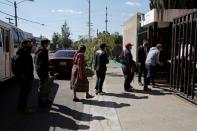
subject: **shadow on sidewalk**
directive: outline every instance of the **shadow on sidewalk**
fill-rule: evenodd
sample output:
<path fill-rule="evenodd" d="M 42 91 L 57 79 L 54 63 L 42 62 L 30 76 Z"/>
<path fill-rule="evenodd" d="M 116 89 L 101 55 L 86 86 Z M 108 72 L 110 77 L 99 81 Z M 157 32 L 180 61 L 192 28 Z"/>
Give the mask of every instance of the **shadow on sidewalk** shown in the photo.
<path fill-rule="evenodd" d="M 2 92 L 0 94 L 0 106 L 1 104 L 0 113 L 0 130 L 3 131 L 42 131 L 57 130 L 61 128 L 65 130 L 76 130 L 80 129 L 84 130 L 89 129 L 89 126 L 85 125 L 78 125 L 76 121 L 62 114 L 55 112 L 51 112 L 49 108 L 44 109 L 38 108 L 38 91 L 37 93 L 38 88 L 39 80 L 34 80 L 33 88 L 30 96 L 28 102 L 31 107 L 36 110 L 36 112 L 29 114 L 22 114 L 17 112 L 17 107 L 19 91 L 20 90 L 19 86 L 16 86 L 16 83 L 8 83 L 9 87 Z M 59 86 L 58 84 L 54 83 L 51 86 L 51 92 L 50 96 L 53 101 L 57 93 Z"/>
<path fill-rule="evenodd" d="M 146 91 L 137 89 L 134 89 L 135 92 L 133 93 L 140 93 L 145 94 L 156 95 L 160 96 L 158 95 L 168 95 L 172 94 L 172 92 L 168 90 L 164 89 L 154 88 L 150 91 Z"/>
<path fill-rule="evenodd" d="M 37 109 L 38 107 L 38 94 L 39 80 L 37 79 L 35 79 L 33 83 L 33 87 L 31 93 L 29 97 L 28 102 L 32 108 Z M 59 85 L 55 83 L 52 83 L 50 86 L 50 92 L 49 96 L 50 100 L 54 101 L 55 98 L 59 87 Z"/>
<path fill-rule="evenodd" d="M 61 129 L 62 130 L 75 130 L 82 129 L 84 130 L 89 129 L 89 126 L 85 125 L 78 125 L 76 121 L 61 114 L 60 113 L 43 111 L 40 111 L 30 115 L 22 115 L 18 116 L 14 123 L 6 128 L 2 128 L 0 127 L 2 129 L 6 129 L 8 131 L 45 131 Z"/>
<path fill-rule="evenodd" d="M 99 116 L 94 116 L 91 114 L 89 114 L 77 111 L 78 110 L 74 110 L 62 105 L 54 104 L 53 105 L 54 107 L 58 107 L 57 108 L 53 108 L 53 107 L 50 109 L 59 113 L 62 113 L 69 116 L 73 117 L 75 120 L 84 121 L 100 120 L 105 120 L 105 117 Z"/>
<path fill-rule="evenodd" d="M 121 74 L 110 72 L 109 74 L 107 71 L 106 75 L 113 77 L 123 77 L 123 75 Z"/>
<path fill-rule="evenodd" d="M 108 96 L 112 96 L 121 98 L 125 98 L 136 99 L 148 99 L 148 96 L 136 96 L 135 94 L 127 93 L 123 93 L 119 94 L 115 93 L 105 93 L 104 95 Z"/>
<path fill-rule="evenodd" d="M 91 100 L 84 99 L 82 103 L 85 104 L 91 105 L 105 107 L 114 108 L 118 108 L 127 107 L 131 105 L 126 103 L 121 103 L 119 104 L 115 102 L 109 101 L 105 101 Z"/>

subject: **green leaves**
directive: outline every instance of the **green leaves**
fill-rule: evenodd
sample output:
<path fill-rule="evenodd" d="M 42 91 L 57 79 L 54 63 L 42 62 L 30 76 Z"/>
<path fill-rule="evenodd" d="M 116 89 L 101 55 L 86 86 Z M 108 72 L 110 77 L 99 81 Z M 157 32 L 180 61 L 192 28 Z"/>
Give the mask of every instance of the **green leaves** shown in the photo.
<path fill-rule="evenodd" d="M 55 50 L 57 48 L 67 48 L 71 47 L 72 43 L 72 41 L 69 37 L 70 35 L 70 31 L 66 21 L 65 21 L 61 28 L 61 34 L 57 32 L 54 32 L 53 37 L 52 35 L 53 44 L 54 42 L 54 46 Z"/>
<path fill-rule="evenodd" d="M 77 49 L 77 48 L 80 44 L 84 44 L 86 47 L 86 51 L 85 55 L 87 60 L 87 63 L 89 67 L 92 67 L 94 62 L 93 57 L 94 59 L 94 54 L 99 48 L 101 43 L 106 43 L 108 47 L 107 50 L 108 54 L 111 59 L 113 59 L 117 58 L 117 57 L 122 50 L 122 35 L 121 35 L 118 33 L 109 34 L 108 32 L 100 32 L 97 37 L 90 40 L 90 42 L 87 38 L 83 37 L 80 37 L 80 40 L 76 42 L 73 44 L 75 49 Z"/>

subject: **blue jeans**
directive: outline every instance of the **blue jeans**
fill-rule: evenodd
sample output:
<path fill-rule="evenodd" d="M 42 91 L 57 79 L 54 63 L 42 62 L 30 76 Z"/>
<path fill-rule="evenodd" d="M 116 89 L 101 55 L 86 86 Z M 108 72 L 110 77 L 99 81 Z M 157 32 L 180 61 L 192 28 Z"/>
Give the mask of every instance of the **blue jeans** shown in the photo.
<path fill-rule="evenodd" d="M 145 80 L 144 88 L 147 88 L 151 80 L 153 81 L 153 68 L 155 68 L 151 65 L 146 65 L 147 74 Z"/>
<path fill-rule="evenodd" d="M 102 91 L 103 87 L 102 89 L 103 85 L 105 79 L 106 71 L 96 71 L 96 73 L 97 79 L 95 88 L 98 92 L 102 92 Z"/>

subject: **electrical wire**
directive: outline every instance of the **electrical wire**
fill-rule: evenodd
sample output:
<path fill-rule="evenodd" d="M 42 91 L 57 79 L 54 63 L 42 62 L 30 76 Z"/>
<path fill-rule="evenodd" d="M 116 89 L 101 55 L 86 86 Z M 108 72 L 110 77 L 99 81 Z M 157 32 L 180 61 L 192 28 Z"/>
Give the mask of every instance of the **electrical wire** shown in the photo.
<path fill-rule="evenodd" d="M 10 3 L 14 4 L 15 3 L 8 0 L 4 0 Z"/>
<path fill-rule="evenodd" d="M 12 6 L 12 5 L 5 3 L 0 1 L 0 3 L 5 5 Z"/>
<path fill-rule="evenodd" d="M 24 18 L 18 17 L 18 19 L 19 19 L 33 23 L 42 25 L 43 26 L 45 25 L 43 24 L 42 23 L 30 20 Z"/>
<path fill-rule="evenodd" d="M 13 15 L 6 13 L 0 10 L 0 13 L 13 17 L 15 17 Z"/>
<path fill-rule="evenodd" d="M 17 17 L 19 19 L 33 23 L 42 25 L 43 27 L 44 25 L 44 24 L 34 21 L 23 18 L 19 17 Z M 4 12 L 0 10 L 0 13 L 13 17 L 16 17 L 14 16 L 12 15 Z"/>

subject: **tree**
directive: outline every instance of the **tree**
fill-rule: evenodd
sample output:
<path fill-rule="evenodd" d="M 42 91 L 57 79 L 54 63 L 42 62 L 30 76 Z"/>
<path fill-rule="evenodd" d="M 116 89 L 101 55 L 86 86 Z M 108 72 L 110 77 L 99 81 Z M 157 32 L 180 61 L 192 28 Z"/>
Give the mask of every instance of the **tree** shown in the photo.
<path fill-rule="evenodd" d="M 93 59 L 95 52 L 95 51 L 99 49 L 101 43 L 106 43 L 108 47 L 108 54 L 111 59 L 113 59 L 117 58 L 122 50 L 122 44 L 123 38 L 120 34 L 116 32 L 112 34 L 110 34 L 107 32 L 103 31 L 103 32 L 98 33 L 98 36 L 94 38 L 93 37 L 91 41 L 89 41 L 89 39 L 83 36 L 79 36 L 79 40 L 74 42 L 73 47 L 75 49 L 77 49 L 80 44 L 84 44 L 86 46 L 86 50 L 85 57 L 87 61 L 87 65 L 91 68 L 94 62 Z"/>
<path fill-rule="evenodd" d="M 61 34 L 57 33 L 59 32 L 54 32 L 52 37 L 53 45 L 54 50 L 55 49 L 61 47 Z"/>
<path fill-rule="evenodd" d="M 62 37 L 62 41 L 61 42 L 64 48 L 65 47 L 71 47 L 72 43 L 72 40 L 69 38 L 71 33 L 70 32 L 69 28 L 66 21 L 65 21 L 61 28 Z"/>

